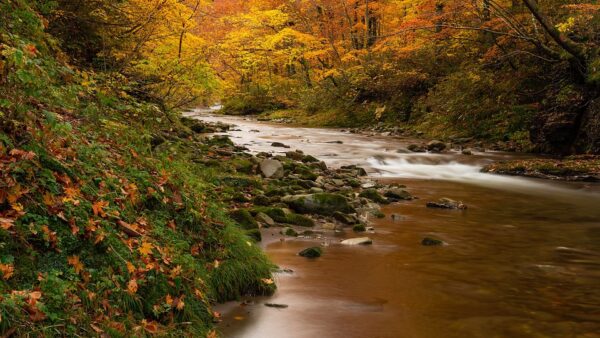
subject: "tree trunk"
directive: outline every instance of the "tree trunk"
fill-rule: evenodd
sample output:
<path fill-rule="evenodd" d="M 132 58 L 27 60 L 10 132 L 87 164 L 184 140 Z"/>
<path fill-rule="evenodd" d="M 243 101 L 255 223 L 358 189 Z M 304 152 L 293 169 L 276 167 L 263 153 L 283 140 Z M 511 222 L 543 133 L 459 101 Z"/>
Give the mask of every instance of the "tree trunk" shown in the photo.
<path fill-rule="evenodd" d="M 578 71 L 585 74 L 587 67 L 587 57 L 584 48 L 559 32 L 551 22 L 549 18 L 545 14 L 541 12 L 535 0 L 521 0 L 547 33 L 557 44 L 561 48 L 574 57 L 577 62 L 579 67 Z"/>

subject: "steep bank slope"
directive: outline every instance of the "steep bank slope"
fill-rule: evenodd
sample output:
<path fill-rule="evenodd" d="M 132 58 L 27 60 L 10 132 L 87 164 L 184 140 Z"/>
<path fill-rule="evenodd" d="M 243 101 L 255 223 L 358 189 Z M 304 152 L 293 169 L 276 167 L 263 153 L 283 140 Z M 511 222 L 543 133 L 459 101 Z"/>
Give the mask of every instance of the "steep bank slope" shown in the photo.
<path fill-rule="evenodd" d="M 207 156 L 210 141 L 193 133 L 181 123 L 178 115 L 130 96 L 129 79 L 115 73 L 98 73 L 80 70 L 68 64 L 55 39 L 44 32 L 43 4 L 21 0 L 0 2 L 0 329 L 2 335 L 71 336 L 190 335 L 194 336 L 213 335 L 212 324 L 217 315 L 210 309 L 213 302 L 236 298 L 243 294 L 272 293 L 271 266 L 262 253 L 228 216 L 216 190 L 218 173 L 190 159 Z"/>

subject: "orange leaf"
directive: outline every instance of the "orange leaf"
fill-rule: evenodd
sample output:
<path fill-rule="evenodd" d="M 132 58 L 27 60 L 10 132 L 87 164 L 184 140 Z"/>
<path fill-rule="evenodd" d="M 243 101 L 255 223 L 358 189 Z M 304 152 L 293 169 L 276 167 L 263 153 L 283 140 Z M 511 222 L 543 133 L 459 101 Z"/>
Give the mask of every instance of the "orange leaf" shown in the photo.
<path fill-rule="evenodd" d="M 132 263 L 128 262 L 125 264 L 127 265 L 127 269 L 130 274 L 134 273 L 136 269 L 134 265 Z"/>
<path fill-rule="evenodd" d="M 0 227 L 3 229 L 7 230 L 11 228 L 14 224 L 14 220 L 13 219 L 3 218 L 0 217 Z"/>
<path fill-rule="evenodd" d="M 184 308 L 185 304 L 183 300 L 184 296 L 182 296 L 178 298 L 174 301 L 175 308 L 180 311 Z"/>
<path fill-rule="evenodd" d="M 134 294 L 137 292 L 138 288 L 137 280 L 135 279 L 131 279 L 127 284 L 127 289 L 129 293 Z"/>
<path fill-rule="evenodd" d="M 13 276 L 14 272 L 14 266 L 11 264 L 0 264 L 0 272 L 2 273 L 2 277 L 4 280 L 8 280 L 9 279 Z"/>
<path fill-rule="evenodd" d="M 68 264 L 74 267 L 76 273 L 78 274 L 84 269 L 84 265 L 80 262 L 79 256 L 71 256 L 67 258 Z"/>
<path fill-rule="evenodd" d="M 141 254 L 145 256 L 150 254 L 152 252 L 153 246 L 151 243 L 147 242 L 143 242 L 141 246 L 138 249 L 138 250 Z"/>
<path fill-rule="evenodd" d="M 110 204 L 106 201 L 99 200 L 92 205 L 93 212 L 95 216 L 106 217 L 106 214 L 104 210 L 104 209 Z"/>

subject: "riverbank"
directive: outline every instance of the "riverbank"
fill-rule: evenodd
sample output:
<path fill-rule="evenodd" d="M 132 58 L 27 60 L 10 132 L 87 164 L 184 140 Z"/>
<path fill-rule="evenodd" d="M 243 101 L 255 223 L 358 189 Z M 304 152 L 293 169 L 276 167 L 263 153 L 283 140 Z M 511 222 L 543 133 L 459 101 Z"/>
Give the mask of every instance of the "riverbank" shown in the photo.
<path fill-rule="evenodd" d="M 491 164 L 483 168 L 483 172 L 498 174 L 530 177 L 554 180 L 600 182 L 600 156 L 594 155 L 579 155 L 577 156 L 570 156 L 563 159 L 537 159 L 525 160 L 503 161 Z"/>
<path fill-rule="evenodd" d="M 527 133 L 507 139 L 499 140 L 497 136 L 491 137 L 482 137 L 478 138 L 455 131 L 451 128 L 446 128 L 443 121 L 434 121 L 426 120 L 414 122 L 400 122 L 377 117 L 377 113 L 365 110 L 361 113 L 355 112 L 348 114 L 336 111 L 320 111 L 312 113 L 297 109 L 281 109 L 279 110 L 268 110 L 253 116 L 259 120 L 298 126 L 316 128 L 322 127 L 327 128 L 337 128 L 358 134 L 387 136 L 401 138 L 411 138 L 426 143 L 432 140 L 440 140 L 446 142 L 449 146 L 460 150 L 467 149 L 477 149 L 481 151 L 489 150 L 515 152 L 528 152 L 532 150 L 532 144 L 526 139 Z M 224 109 L 223 113 L 237 116 L 237 112 Z"/>
<path fill-rule="evenodd" d="M 380 122 L 373 123 L 372 119 L 368 122 L 358 122 L 350 123 L 344 120 L 340 121 L 335 115 L 319 114 L 313 115 L 296 111 L 281 110 L 266 112 L 252 117 L 260 121 L 295 126 L 317 128 L 315 127 L 337 128 L 344 132 L 361 135 L 390 137 L 399 140 L 411 140 L 410 144 L 400 151 L 419 153 L 431 152 L 433 153 L 456 152 L 468 155 L 489 151 L 498 152 L 528 153 L 529 157 L 542 156 L 542 154 L 529 153 L 532 145 L 525 141 L 500 141 L 492 142 L 488 140 L 469 137 L 446 136 L 435 133 L 435 135 L 440 136 L 440 140 L 434 139 L 432 135 L 419 130 L 419 126 L 413 125 L 396 126 L 392 124 Z M 486 165 L 482 171 L 488 173 L 556 180 L 575 181 L 598 181 L 600 177 L 599 159 L 597 155 L 577 155 L 561 158 L 536 159 L 532 161 L 526 160 L 500 161 L 496 163 Z"/>

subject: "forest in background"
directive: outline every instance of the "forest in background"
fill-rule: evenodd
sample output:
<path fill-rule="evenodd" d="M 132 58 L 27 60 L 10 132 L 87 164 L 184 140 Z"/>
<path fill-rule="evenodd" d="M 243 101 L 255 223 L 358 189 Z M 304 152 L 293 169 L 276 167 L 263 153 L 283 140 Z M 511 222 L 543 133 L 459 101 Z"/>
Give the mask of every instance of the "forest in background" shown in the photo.
<path fill-rule="evenodd" d="M 443 0 L 197 0 L 63 1 L 44 2 L 47 31 L 55 37 L 70 61 L 87 69 L 124 75 L 130 85 L 129 93 L 171 109 L 222 102 L 225 112 L 239 114 L 277 113 L 311 125 L 340 126 L 363 126 L 379 122 L 426 133 L 428 137 L 447 138 L 475 137 L 479 139 L 508 142 L 516 149 L 560 154 L 600 152 L 600 120 L 597 101 L 600 76 L 600 5 L 594 1 L 476 0 L 465 1 Z"/>
<path fill-rule="evenodd" d="M 486 0 L 460 1 L 444 0 L 242 1 L 215 1 L 212 15 L 207 15 L 200 29 L 213 39 L 211 47 L 217 49 L 211 58 L 214 69 L 225 81 L 225 111 L 242 114 L 284 109 L 315 125 L 360 126 L 379 121 L 398 126 L 408 126 L 433 137 L 450 138 L 467 137 L 510 142 L 519 149 L 554 153 L 599 152 L 598 85 L 600 78 L 599 38 L 600 6 L 594 1 L 554 1 Z"/>

